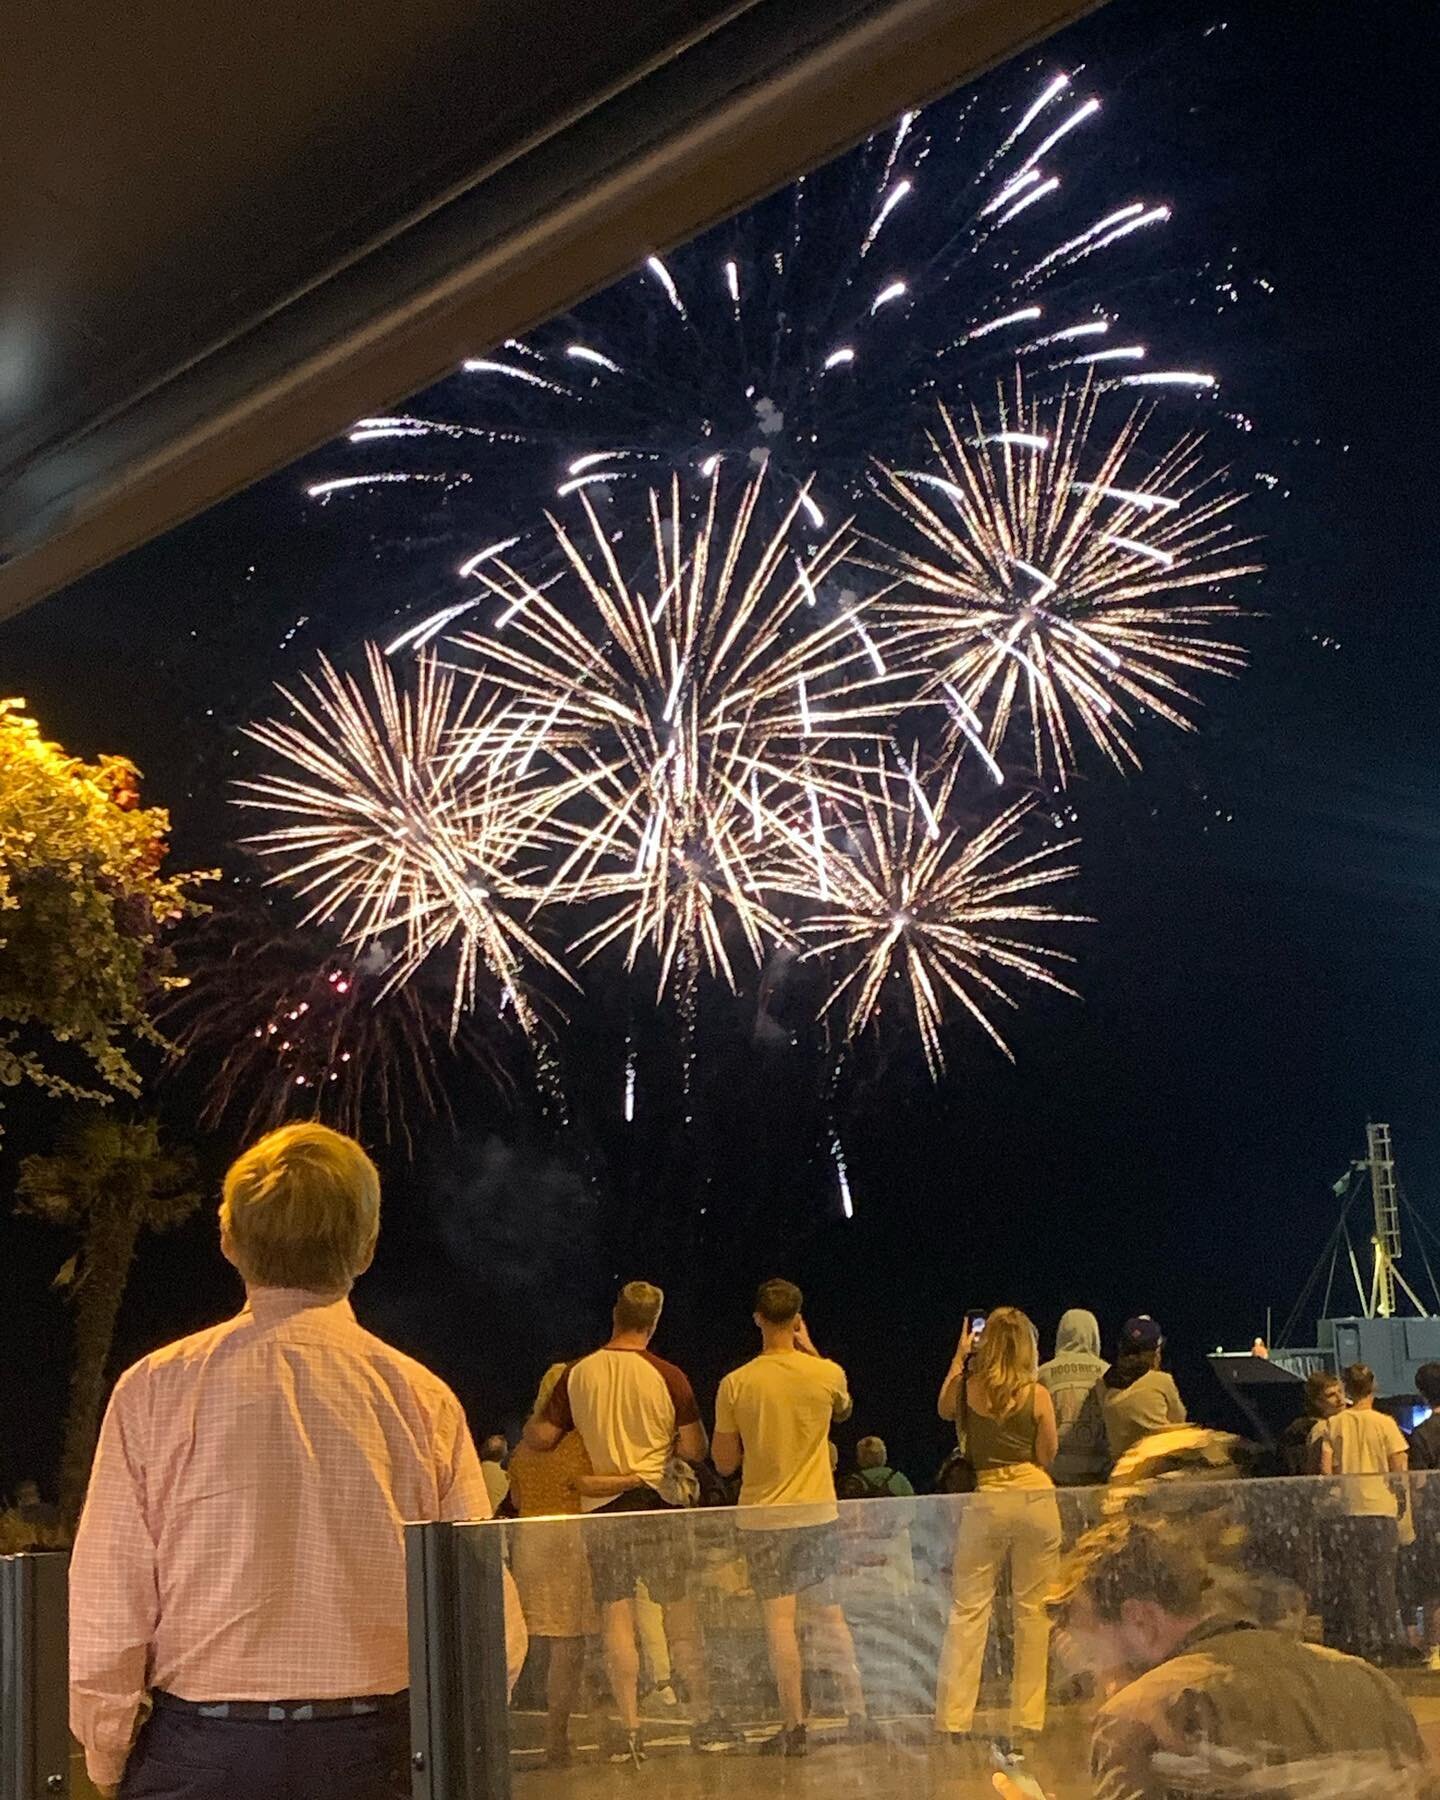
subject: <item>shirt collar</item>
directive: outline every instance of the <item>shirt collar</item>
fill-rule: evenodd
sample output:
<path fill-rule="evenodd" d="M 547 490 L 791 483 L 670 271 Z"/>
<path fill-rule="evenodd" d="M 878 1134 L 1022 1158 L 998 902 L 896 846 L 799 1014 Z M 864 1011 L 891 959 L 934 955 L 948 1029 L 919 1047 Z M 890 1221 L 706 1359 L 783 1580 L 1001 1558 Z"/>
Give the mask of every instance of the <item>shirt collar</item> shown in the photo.
<path fill-rule="evenodd" d="M 297 1288 L 255 1287 L 247 1290 L 247 1304 L 242 1315 L 253 1317 L 258 1324 L 269 1325 L 279 1323 L 305 1312 L 322 1312 L 353 1323 L 354 1314 L 348 1295 L 334 1296 Z"/>

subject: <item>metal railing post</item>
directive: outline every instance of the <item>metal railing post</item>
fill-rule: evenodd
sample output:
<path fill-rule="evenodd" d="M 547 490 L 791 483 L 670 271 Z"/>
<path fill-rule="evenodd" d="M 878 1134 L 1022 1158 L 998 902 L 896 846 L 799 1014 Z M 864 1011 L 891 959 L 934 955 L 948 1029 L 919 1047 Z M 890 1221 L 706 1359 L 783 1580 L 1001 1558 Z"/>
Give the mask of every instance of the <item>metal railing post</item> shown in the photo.
<path fill-rule="evenodd" d="M 407 1527 L 407 1567 L 413 1800 L 511 1800 L 509 1734 L 503 1574 L 503 1529 L 498 1526 L 432 1524 Z"/>
<path fill-rule="evenodd" d="M 41 1800 L 69 1794 L 67 1554 L 39 1552 L 0 1557 L 0 1800 Z"/>

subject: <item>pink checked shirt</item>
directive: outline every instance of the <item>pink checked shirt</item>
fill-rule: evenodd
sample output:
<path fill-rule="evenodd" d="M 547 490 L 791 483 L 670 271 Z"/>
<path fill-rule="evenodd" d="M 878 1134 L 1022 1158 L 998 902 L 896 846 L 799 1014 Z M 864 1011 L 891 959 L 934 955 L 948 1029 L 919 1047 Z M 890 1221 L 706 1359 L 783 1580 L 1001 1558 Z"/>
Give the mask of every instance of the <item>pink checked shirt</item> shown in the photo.
<path fill-rule="evenodd" d="M 118 1783 L 151 1688 L 196 1701 L 348 1698 L 399 1692 L 408 1682 L 403 1522 L 489 1518 L 490 1500 L 460 1403 L 438 1377 L 360 1328 L 349 1303 L 297 1290 L 257 1289 L 239 1317 L 151 1354 L 121 1377 L 107 1411 L 71 1566 L 71 1721 L 95 1783 Z M 513 1589 L 507 1585 L 507 1637 L 512 1681 L 525 1654 L 525 1631 Z"/>

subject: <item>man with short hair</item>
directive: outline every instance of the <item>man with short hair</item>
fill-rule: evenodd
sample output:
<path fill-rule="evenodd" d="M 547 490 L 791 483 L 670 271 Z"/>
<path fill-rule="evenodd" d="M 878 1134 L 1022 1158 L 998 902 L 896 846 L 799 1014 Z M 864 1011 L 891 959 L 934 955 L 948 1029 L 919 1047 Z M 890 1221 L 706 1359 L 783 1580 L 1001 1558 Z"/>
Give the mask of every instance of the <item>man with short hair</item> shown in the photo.
<path fill-rule="evenodd" d="M 357 1143 L 318 1124 L 290 1124 L 255 1143 L 227 1172 L 220 1211 L 221 1251 L 245 1279 L 247 1305 L 236 1318 L 155 1352 L 122 1375 L 107 1410 L 70 1569 L 71 1720 L 99 1794 L 133 1800 L 397 1800 L 408 1793 L 407 1620 L 403 1526 L 406 1521 L 487 1519 L 491 1508 L 461 1404 L 439 1379 L 358 1326 L 347 1295 L 375 1254 L 381 1192 L 376 1168 Z M 512 1681 L 526 1654 L 523 1620 L 507 1577 L 507 1647 Z"/>
<path fill-rule="evenodd" d="M 1345 1409 L 1345 1396 L 1340 1378 L 1329 1369 L 1315 1369 L 1308 1374 L 1304 1384 L 1305 1410 L 1280 1434 L 1277 1444 L 1281 1473 L 1291 1477 L 1312 1474 L 1310 1443 L 1317 1423 L 1329 1419 Z"/>
<path fill-rule="evenodd" d="M 1412 1714 L 1388 1679 L 1362 1662 L 1228 1613 L 1204 1549 L 1183 1517 L 1130 1516 L 1116 1517 L 1084 1536 L 1070 1556 L 1054 1601 L 1063 1652 L 1074 1670 L 1126 1682 L 1102 1707 L 1095 1723 L 1090 1760 L 1094 1800 L 1171 1800 L 1172 1795 L 1343 1794 L 1347 1800 L 1440 1800 L 1440 1788 Z"/>
<path fill-rule="evenodd" d="M 802 1293 L 792 1282 L 773 1280 L 761 1284 L 753 1316 L 764 1346 L 758 1356 L 725 1378 L 718 1393 L 713 1461 L 723 1477 L 744 1466 L 738 1526 L 750 1534 L 747 1560 L 751 1584 L 762 1603 L 768 1648 L 782 1711 L 782 1729 L 762 1745 L 762 1754 L 802 1757 L 808 1750 L 798 1620 L 800 1595 L 805 1595 L 830 1665 L 838 1676 L 853 1741 L 869 1737 L 865 1705 L 849 1625 L 829 1586 L 839 1567 L 838 1511 L 830 1453 L 830 1426 L 849 1418 L 852 1407 L 843 1368 L 819 1356 L 804 1323 Z"/>
<path fill-rule="evenodd" d="M 636 1590 L 640 1580 L 663 1610 L 673 1662 L 687 1686 L 698 1717 L 691 1738 L 696 1750 L 725 1751 L 736 1741 L 735 1733 L 713 1714 L 697 1603 L 690 1584 L 682 1519 L 668 1518 L 678 1510 L 667 1496 L 667 1469 L 675 1455 L 692 1464 L 703 1462 L 709 1446 L 691 1384 L 682 1371 L 655 1355 L 650 1347 L 663 1310 L 664 1293 L 651 1283 L 633 1282 L 623 1288 L 614 1307 L 612 1336 L 604 1346 L 567 1367 L 543 1411 L 526 1424 L 525 1439 L 535 1451 L 551 1451 L 571 1429 L 579 1432 L 595 1474 L 581 1500 L 586 1513 L 655 1515 L 649 1525 L 636 1521 L 586 1535 L 596 1600 L 602 1611 L 605 1662 L 622 1732 L 610 1760 L 638 1765 L 645 1759 L 639 1716 Z"/>
<path fill-rule="evenodd" d="M 1341 1372 L 1349 1407 L 1315 1424 L 1311 1436 L 1312 1469 L 1319 1474 L 1339 1476 L 1338 1499 L 1340 1516 L 1331 1522 L 1332 1561 L 1326 1573 L 1323 1607 L 1327 1641 L 1356 1655 L 1383 1661 L 1396 1653 L 1398 1626 L 1397 1569 L 1403 1476 L 1408 1468 L 1408 1448 L 1398 1423 L 1375 1407 L 1375 1376 L 1367 1365 L 1356 1363 Z"/>
<path fill-rule="evenodd" d="M 873 1435 L 861 1438 L 855 1447 L 856 1473 L 844 1480 L 839 1497 L 846 1499 L 883 1498 L 914 1498 L 913 1486 L 904 1474 L 890 1467 L 887 1447 L 883 1439 Z"/>

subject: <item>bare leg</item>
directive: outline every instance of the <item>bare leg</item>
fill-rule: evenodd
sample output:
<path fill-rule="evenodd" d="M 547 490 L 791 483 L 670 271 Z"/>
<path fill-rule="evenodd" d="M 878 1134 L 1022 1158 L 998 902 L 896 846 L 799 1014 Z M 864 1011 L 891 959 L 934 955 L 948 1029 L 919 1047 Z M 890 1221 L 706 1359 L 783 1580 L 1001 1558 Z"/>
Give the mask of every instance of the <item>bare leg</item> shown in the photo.
<path fill-rule="evenodd" d="M 644 1661 L 648 1668 L 648 1682 L 655 1687 L 664 1687 L 671 1679 L 670 1653 L 665 1631 L 663 1610 L 654 1602 L 645 1583 L 637 1583 L 636 1618 Z"/>
<path fill-rule="evenodd" d="M 802 1661 L 797 1630 L 797 1596 L 789 1595 L 763 1600 L 763 1614 L 770 1660 L 779 1698 L 783 1724 L 789 1730 L 804 1722 Z"/>
<path fill-rule="evenodd" d="M 703 1722 L 712 1716 L 711 1697 L 705 1661 L 703 1639 L 697 1604 L 691 1597 L 664 1605 L 664 1617 L 673 1665 L 687 1686 L 696 1719 Z"/>
<path fill-rule="evenodd" d="M 584 1638 L 558 1638 L 550 1640 L 547 1688 L 547 1751 L 552 1755 L 562 1755 L 568 1750 L 568 1731 L 571 1714 L 577 1709 L 584 1656 Z"/>
<path fill-rule="evenodd" d="M 851 1631 L 842 1608 L 839 1604 L 826 1604 L 814 1607 L 815 1631 L 822 1644 L 821 1655 L 825 1664 L 836 1673 L 847 1716 L 853 1718 L 866 1716 L 867 1710 Z"/>
<path fill-rule="evenodd" d="M 605 1663 L 613 1697 L 622 1726 L 628 1731 L 638 1730 L 639 1724 L 638 1692 L 639 1660 L 635 1631 L 634 1602 L 628 1599 L 607 1603 L 603 1610 L 603 1639 Z"/>

